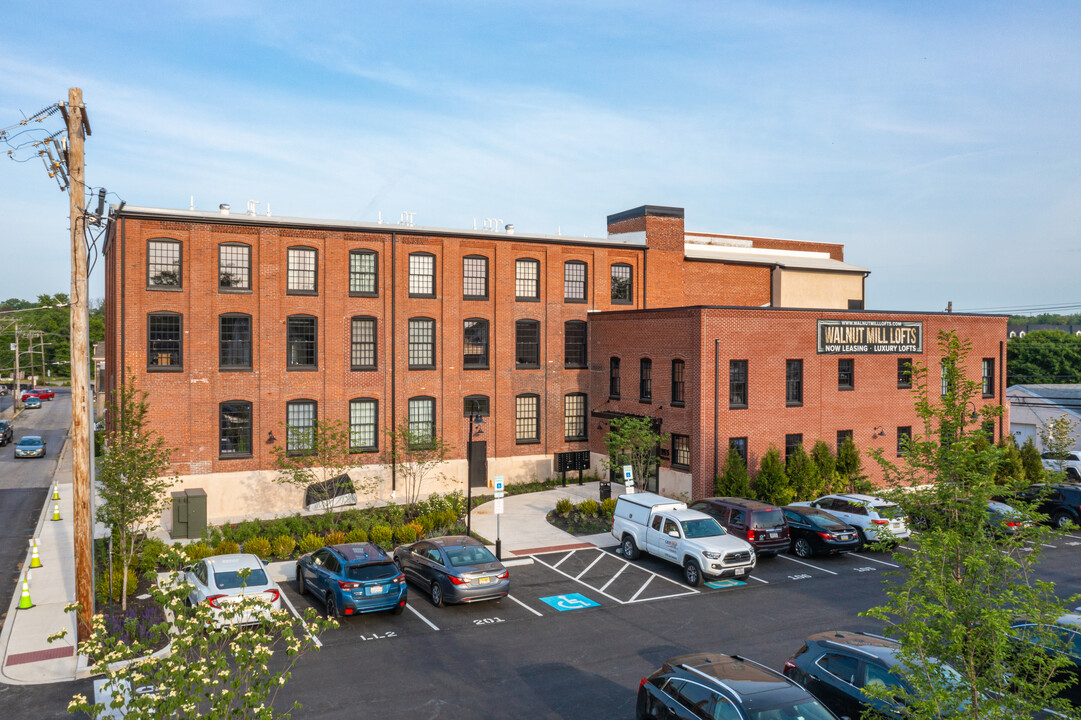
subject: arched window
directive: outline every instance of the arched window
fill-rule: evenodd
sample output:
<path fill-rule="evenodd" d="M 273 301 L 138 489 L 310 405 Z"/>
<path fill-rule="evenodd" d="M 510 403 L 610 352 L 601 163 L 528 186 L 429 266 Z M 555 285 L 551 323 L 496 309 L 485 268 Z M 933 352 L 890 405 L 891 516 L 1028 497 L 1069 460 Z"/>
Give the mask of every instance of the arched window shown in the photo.
<path fill-rule="evenodd" d="M 516 301 L 539 301 L 540 297 L 540 263 L 537 259 L 521 258 L 516 260 L 515 267 L 515 287 Z"/>
<path fill-rule="evenodd" d="M 540 322 L 535 320 L 520 320 L 515 322 L 516 338 L 516 368 L 521 369 L 531 369 L 540 367 Z"/>
<path fill-rule="evenodd" d="M 539 412 L 539 395 L 533 394 L 524 394 L 516 397 L 516 444 L 531 444 L 540 442 Z"/>
<path fill-rule="evenodd" d="M 310 315 L 295 315 L 287 317 L 287 370 L 313 370 L 317 368 L 317 318 Z"/>
<path fill-rule="evenodd" d="M 182 286 L 182 271 L 181 267 L 182 245 L 180 241 L 166 238 L 155 238 L 147 241 L 147 288 L 155 290 L 180 290 Z"/>
<path fill-rule="evenodd" d="M 481 255 L 468 255 L 463 258 L 463 300 L 487 300 L 489 295 L 488 290 L 488 258 Z"/>
<path fill-rule="evenodd" d="M 219 367 L 223 370 L 250 370 L 252 366 L 252 319 L 250 315 L 239 313 L 227 313 L 219 316 Z"/>
<path fill-rule="evenodd" d="M 470 318 L 463 321 L 463 369 L 487 369 L 489 365 L 489 325 L 488 320 L 481 318 Z"/>
<path fill-rule="evenodd" d="M 652 402 L 652 360 L 647 358 L 640 359 L 640 390 L 639 397 L 641 402 Z"/>
<path fill-rule="evenodd" d="M 294 294 L 313 295 L 317 294 L 317 249 L 310 247 L 298 246 L 287 248 L 287 294 Z"/>
<path fill-rule="evenodd" d="M 672 362 L 672 399 L 671 401 L 672 405 L 681 406 L 685 404 L 685 362 L 681 359 L 674 359 Z"/>
<path fill-rule="evenodd" d="M 584 261 L 571 260 L 564 263 L 564 296 L 565 302 L 574 303 L 583 303 L 587 301 L 587 280 L 588 266 Z"/>
<path fill-rule="evenodd" d="M 220 444 L 219 455 L 220 459 L 228 459 L 252 457 L 252 402 L 238 400 L 219 403 L 219 432 Z"/>
<path fill-rule="evenodd" d="M 410 433 L 412 447 L 422 446 L 433 438 L 435 433 L 435 398 L 428 396 L 419 396 L 408 399 L 408 425 Z"/>
<path fill-rule="evenodd" d="M 378 296 L 378 252 L 371 250 L 362 249 L 349 251 L 349 296 L 372 297 Z"/>
<path fill-rule="evenodd" d="M 148 314 L 147 346 L 148 350 L 147 363 L 149 371 L 181 371 L 183 367 L 183 318 L 181 314 L 170 312 L 156 312 Z"/>
<path fill-rule="evenodd" d="M 375 452 L 378 448 L 378 401 L 371 398 L 358 398 L 350 401 L 349 413 L 350 449 L 353 452 Z"/>
<path fill-rule="evenodd" d="M 408 369 L 435 369 L 435 320 L 428 318 L 411 318 L 408 322 Z"/>
<path fill-rule="evenodd" d="M 251 292 L 251 246 L 243 243 L 221 243 L 219 247 L 219 264 L 218 271 L 220 292 Z"/>
<path fill-rule="evenodd" d="M 286 445 L 287 453 L 291 455 L 311 452 L 313 445 L 313 438 L 317 417 L 317 402 L 309 399 L 299 399 L 287 402 L 286 407 Z"/>
<path fill-rule="evenodd" d="M 633 269 L 630 264 L 620 263 L 616 263 L 611 266 L 611 302 L 615 304 L 633 304 Z"/>
<path fill-rule="evenodd" d="M 587 325 L 586 321 L 572 320 L 565 323 L 564 337 L 565 341 L 565 368 L 587 368 Z"/>
<path fill-rule="evenodd" d="M 587 440 L 587 424 L 586 420 L 587 396 L 583 393 L 571 393 L 564 396 L 564 421 L 565 441 L 582 441 Z"/>
<path fill-rule="evenodd" d="M 435 263 L 436 259 L 433 254 L 425 252 L 417 252 L 409 254 L 409 276 L 408 293 L 410 297 L 435 297 L 436 293 L 435 276 Z"/>
<path fill-rule="evenodd" d="M 609 387 L 609 399 L 620 399 L 620 368 L 621 362 L 619 357 L 612 357 L 610 360 Z"/>
<path fill-rule="evenodd" d="M 351 370 L 358 371 L 373 370 L 377 368 L 377 319 L 369 316 L 360 316 L 351 318 Z"/>

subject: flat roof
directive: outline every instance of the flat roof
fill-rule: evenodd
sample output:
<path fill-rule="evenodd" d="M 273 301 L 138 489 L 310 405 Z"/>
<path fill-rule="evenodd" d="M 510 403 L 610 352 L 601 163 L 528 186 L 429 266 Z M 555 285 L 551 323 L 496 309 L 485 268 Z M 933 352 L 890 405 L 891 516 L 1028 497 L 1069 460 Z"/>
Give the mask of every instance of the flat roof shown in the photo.
<path fill-rule="evenodd" d="M 601 316 L 613 316 L 622 314 L 645 313 L 658 313 L 678 311 L 725 310 L 775 312 L 799 312 L 821 314 L 846 314 L 936 316 L 976 317 L 993 318 L 1008 318 L 1010 315 L 964 312 L 922 311 L 859 309 L 813 308 L 769 306 L 695 305 L 655 308 L 642 308 L 619 310 L 589 311 L 590 318 Z"/>
<path fill-rule="evenodd" d="M 685 241 L 684 254 L 687 259 L 711 260 L 732 264 L 746 264 L 777 267 L 789 269 L 840 272 L 859 274 L 870 274 L 868 269 L 831 258 L 828 253 L 823 252 L 711 245 Z"/>

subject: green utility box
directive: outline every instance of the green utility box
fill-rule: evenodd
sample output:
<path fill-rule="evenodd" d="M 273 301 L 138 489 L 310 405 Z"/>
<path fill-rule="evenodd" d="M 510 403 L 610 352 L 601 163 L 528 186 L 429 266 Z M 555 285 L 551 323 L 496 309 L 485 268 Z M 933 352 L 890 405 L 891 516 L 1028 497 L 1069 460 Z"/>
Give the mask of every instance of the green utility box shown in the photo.
<path fill-rule="evenodd" d="M 207 494 L 202 488 L 186 489 L 187 503 L 187 538 L 202 538 L 206 531 L 207 525 Z"/>
<path fill-rule="evenodd" d="M 171 537 L 174 539 L 188 538 L 188 509 L 187 496 L 184 491 L 171 493 L 172 503 L 172 528 Z"/>

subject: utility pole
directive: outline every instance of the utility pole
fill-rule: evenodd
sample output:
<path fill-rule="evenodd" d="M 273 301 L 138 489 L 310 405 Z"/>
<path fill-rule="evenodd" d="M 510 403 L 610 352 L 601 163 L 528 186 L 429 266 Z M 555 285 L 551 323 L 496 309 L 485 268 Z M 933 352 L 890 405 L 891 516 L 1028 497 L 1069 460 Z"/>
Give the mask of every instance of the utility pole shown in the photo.
<path fill-rule="evenodd" d="M 74 551 L 76 598 L 81 607 L 78 613 L 77 637 L 80 642 L 89 639 L 94 608 L 93 598 L 92 539 L 88 401 L 88 292 L 85 232 L 84 133 L 90 134 L 84 108 L 81 88 L 70 88 L 65 117 L 67 124 L 70 221 L 71 260 L 70 351 L 72 430 Z"/>
<path fill-rule="evenodd" d="M 13 413 L 18 410 L 21 396 L 20 370 L 19 355 L 19 337 L 18 320 L 15 320 L 15 336 L 14 373 L 14 387 L 15 393 L 13 399 Z"/>

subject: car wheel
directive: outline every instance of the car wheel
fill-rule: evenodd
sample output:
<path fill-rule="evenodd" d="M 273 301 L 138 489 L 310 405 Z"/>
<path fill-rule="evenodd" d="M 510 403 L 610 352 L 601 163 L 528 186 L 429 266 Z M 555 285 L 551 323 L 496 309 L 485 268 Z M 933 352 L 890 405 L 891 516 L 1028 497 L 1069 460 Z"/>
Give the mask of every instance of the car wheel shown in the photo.
<path fill-rule="evenodd" d="M 804 538 L 797 538 L 793 544 L 793 551 L 795 555 L 801 558 L 810 558 L 813 554 L 813 549 L 809 541 Z"/>
<path fill-rule="evenodd" d="M 684 576 L 687 584 L 693 587 L 699 586 L 701 582 L 701 571 L 697 561 L 693 560 L 688 560 L 684 566 Z"/>
<path fill-rule="evenodd" d="M 298 593 L 302 596 L 306 593 L 306 582 L 303 574 L 299 567 L 297 567 L 296 577 L 298 589 Z"/>
<path fill-rule="evenodd" d="M 640 553 L 633 538 L 629 535 L 625 535 L 622 541 L 621 546 L 622 553 L 624 557 L 630 560 L 639 559 Z"/>
<path fill-rule="evenodd" d="M 430 588 L 430 595 L 432 604 L 436 607 L 444 607 L 443 592 L 441 586 L 437 581 L 433 581 Z"/>
<path fill-rule="evenodd" d="M 864 532 L 861 528 L 857 528 L 857 535 L 860 543 L 857 549 L 858 552 L 861 552 L 865 550 L 867 545 L 869 544 L 866 536 Z"/>
<path fill-rule="evenodd" d="M 325 599 L 326 616 L 329 618 L 337 618 L 339 615 L 338 609 L 336 604 L 336 600 L 333 593 L 329 593 Z"/>
<path fill-rule="evenodd" d="M 636 707 L 636 720 L 649 720 L 651 714 L 650 711 L 650 701 L 648 693 L 643 689 L 638 692 Z"/>
<path fill-rule="evenodd" d="M 1064 529 L 1071 523 L 1073 523 L 1073 518 L 1068 512 L 1060 511 L 1054 514 L 1052 518 L 1052 523 L 1055 528 L 1060 529 Z"/>

